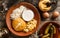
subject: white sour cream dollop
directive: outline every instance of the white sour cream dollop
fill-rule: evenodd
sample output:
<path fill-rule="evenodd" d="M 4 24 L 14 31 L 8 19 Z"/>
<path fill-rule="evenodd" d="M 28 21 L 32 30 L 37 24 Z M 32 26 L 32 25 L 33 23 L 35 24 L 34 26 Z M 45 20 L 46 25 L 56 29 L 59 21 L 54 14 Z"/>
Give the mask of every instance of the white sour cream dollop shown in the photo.
<path fill-rule="evenodd" d="M 34 12 L 31 10 L 25 10 L 24 12 L 23 10 L 22 17 L 25 21 L 31 21 L 34 17 Z"/>

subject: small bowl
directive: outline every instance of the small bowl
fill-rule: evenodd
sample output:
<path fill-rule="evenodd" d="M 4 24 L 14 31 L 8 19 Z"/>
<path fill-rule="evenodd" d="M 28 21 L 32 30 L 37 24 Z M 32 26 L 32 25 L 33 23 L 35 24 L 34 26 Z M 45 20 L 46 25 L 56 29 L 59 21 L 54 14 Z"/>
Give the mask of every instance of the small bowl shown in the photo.
<path fill-rule="evenodd" d="M 58 0 L 50 0 L 51 2 L 55 2 L 56 3 L 51 5 L 51 9 L 47 11 L 50 12 L 54 11 L 57 7 Z M 38 3 L 38 8 L 39 8 L 39 3 Z M 43 11 L 41 9 L 38 10 Z M 43 0 L 44 1 L 44 0 Z M 39 1 L 40 2 L 40 1 Z M 44 11 L 43 12 L 44 12 Z"/>
<path fill-rule="evenodd" d="M 8 11 L 6 17 L 6 23 L 9 30 L 14 34 L 18 36 L 26 36 L 30 35 L 36 31 L 38 30 L 40 23 L 40 18 L 41 20 L 40 15 L 37 9 L 36 8 L 36 7 L 29 3 L 25 2 L 21 2 L 21 3 L 16 4 L 18 5 L 13 5 Z M 14 9 L 15 9 L 21 6 L 21 5 L 25 6 L 33 11 L 35 15 L 34 17 L 37 21 L 37 25 L 35 29 L 31 31 L 26 33 L 24 32 L 19 32 L 15 31 L 12 27 L 10 16 L 10 15 Z"/>
<path fill-rule="evenodd" d="M 56 27 L 56 34 L 54 34 L 54 38 L 57 38 L 58 36 L 59 33 L 60 35 L 59 30 L 60 25 L 58 23 L 54 22 L 47 22 L 45 23 L 44 23 L 42 27 L 41 27 L 39 32 L 38 35 L 43 34 L 44 34 L 44 32 L 47 26 L 51 23 Z M 40 38 L 41 38 L 41 37 L 40 36 Z"/>

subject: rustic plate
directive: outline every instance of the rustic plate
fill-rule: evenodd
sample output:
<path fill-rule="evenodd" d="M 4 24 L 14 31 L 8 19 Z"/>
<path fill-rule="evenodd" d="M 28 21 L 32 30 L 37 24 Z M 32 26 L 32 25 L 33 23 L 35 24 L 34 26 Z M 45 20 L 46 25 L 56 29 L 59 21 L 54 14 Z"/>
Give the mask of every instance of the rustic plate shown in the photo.
<path fill-rule="evenodd" d="M 40 36 L 40 34 L 44 34 L 44 32 L 47 26 L 51 23 L 56 27 L 56 35 L 55 33 L 53 37 L 56 38 L 58 38 L 58 36 L 60 33 L 59 34 L 59 29 L 60 25 L 58 23 L 54 22 L 47 22 L 45 23 L 44 23 L 42 27 L 41 27 L 39 32 L 38 35 Z M 42 37 L 38 37 L 40 38 Z"/>
<path fill-rule="evenodd" d="M 26 2 L 22 2 L 16 5 L 13 5 L 8 11 L 6 17 L 6 23 L 9 30 L 14 34 L 18 36 L 27 36 L 33 33 L 37 30 L 38 30 L 40 23 L 40 18 L 41 20 L 40 15 L 38 11 L 36 8 L 34 8 L 36 7 L 31 4 Z M 21 6 L 21 5 L 25 6 L 33 11 L 35 15 L 34 17 L 37 21 L 37 27 L 33 30 L 30 32 L 25 33 L 23 32 L 16 32 L 12 27 L 11 22 L 10 15 L 14 9 L 15 9 Z"/>

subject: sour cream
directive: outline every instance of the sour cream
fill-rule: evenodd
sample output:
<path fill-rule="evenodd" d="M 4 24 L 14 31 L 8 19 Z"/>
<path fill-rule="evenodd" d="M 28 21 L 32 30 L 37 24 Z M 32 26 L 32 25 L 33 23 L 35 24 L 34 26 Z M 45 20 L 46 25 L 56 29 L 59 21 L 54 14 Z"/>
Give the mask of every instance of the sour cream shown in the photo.
<path fill-rule="evenodd" d="M 34 12 L 31 10 L 24 10 L 22 14 L 22 18 L 26 21 L 31 21 L 34 17 Z"/>

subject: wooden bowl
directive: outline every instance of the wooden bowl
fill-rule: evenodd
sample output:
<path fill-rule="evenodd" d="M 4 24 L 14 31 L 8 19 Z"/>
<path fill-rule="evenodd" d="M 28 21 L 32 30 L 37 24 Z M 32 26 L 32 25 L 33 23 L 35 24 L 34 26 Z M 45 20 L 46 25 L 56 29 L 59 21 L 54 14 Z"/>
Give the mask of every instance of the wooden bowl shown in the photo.
<path fill-rule="evenodd" d="M 6 23 L 9 30 L 14 34 L 18 36 L 27 36 L 33 33 L 38 30 L 40 23 L 40 18 L 41 20 L 40 15 L 37 9 L 36 8 L 36 7 L 29 3 L 25 2 L 22 2 L 16 5 L 13 5 L 8 11 L 6 17 Z M 21 5 L 25 6 L 33 11 L 35 16 L 34 17 L 37 21 L 37 25 L 35 29 L 31 31 L 26 33 L 22 32 L 18 32 L 13 29 L 11 23 L 10 15 L 14 9 L 15 9 L 21 6 Z"/>
<path fill-rule="evenodd" d="M 40 27 L 39 35 L 42 34 L 44 34 L 44 32 L 47 26 L 51 23 L 56 27 L 56 35 L 55 33 L 53 37 L 56 38 L 58 38 L 58 35 L 59 33 L 60 35 L 59 30 L 60 25 L 58 23 L 54 22 L 46 22 L 46 24 L 45 22 L 41 28 Z M 41 38 L 41 37 L 40 36 L 40 38 Z"/>

